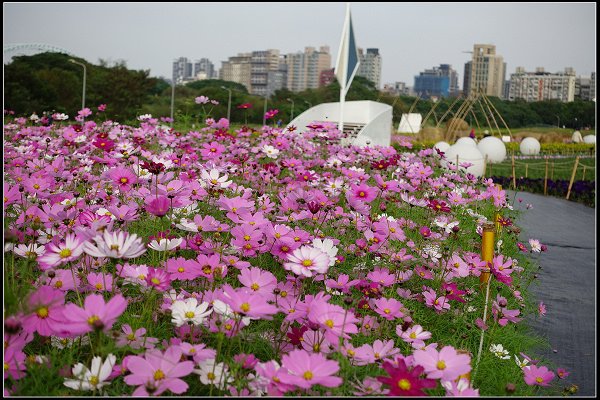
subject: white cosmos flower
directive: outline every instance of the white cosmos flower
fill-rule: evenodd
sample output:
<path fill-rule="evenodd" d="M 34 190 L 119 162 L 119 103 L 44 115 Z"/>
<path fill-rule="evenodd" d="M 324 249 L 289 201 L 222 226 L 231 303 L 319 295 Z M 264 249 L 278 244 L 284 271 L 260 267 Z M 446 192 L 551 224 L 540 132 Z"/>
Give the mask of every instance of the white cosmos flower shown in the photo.
<path fill-rule="evenodd" d="M 313 240 L 312 245 L 314 248 L 319 249 L 325 253 L 330 257 L 330 261 L 329 265 L 330 267 L 335 265 L 336 257 L 338 249 L 334 244 L 333 240 L 329 239 L 330 238 L 322 239 L 317 238 Z"/>
<path fill-rule="evenodd" d="M 278 156 L 280 151 L 276 148 L 274 146 L 268 145 L 264 145 L 261 149 L 262 152 L 266 154 L 269 158 L 276 159 Z"/>
<path fill-rule="evenodd" d="M 501 359 L 510 359 L 510 356 L 508 351 L 504 349 L 502 344 L 492 344 L 489 349 L 495 356 Z"/>
<path fill-rule="evenodd" d="M 330 260 L 330 256 L 320 249 L 310 246 L 303 246 L 290 253 L 287 258 L 289 262 L 284 264 L 284 269 L 291 271 L 298 275 L 309 277 L 313 276 L 313 274 L 326 273 L 329 268 Z"/>
<path fill-rule="evenodd" d="M 127 258 L 134 258 L 139 256 L 146 251 L 141 239 L 135 234 L 129 234 L 123 231 L 110 232 L 106 229 L 102 235 L 98 235 L 92 240 L 96 242 L 96 246 L 89 242 L 85 242 L 83 248 L 86 253 L 94 257 Z"/>
<path fill-rule="evenodd" d="M 141 121 L 145 121 L 151 119 L 152 119 L 152 115 L 150 114 L 144 114 L 137 117 L 137 119 Z"/>
<path fill-rule="evenodd" d="M 92 390 L 97 390 L 110 383 L 111 382 L 104 382 L 110 375 L 116 362 L 116 356 L 110 353 L 107 357 L 105 362 L 103 364 L 101 357 L 97 356 L 92 359 L 92 365 L 90 369 L 80 363 L 77 364 L 73 367 L 72 372 L 75 379 L 65 379 L 64 385 L 75 390 L 83 390 L 87 391 Z"/>
<path fill-rule="evenodd" d="M 182 218 L 180 223 L 176 224 L 176 227 L 183 230 L 190 232 L 194 232 L 197 233 L 198 231 L 198 226 L 192 221 L 190 221 L 184 218 Z"/>
<path fill-rule="evenodd" d="M 219 170 L 215 169 L 211 169 L 210 171 L 204 170 L 201 171 L 201 177 L 200 184 L 204 187 L 208 186 L 212 188 L 222 189 L 229 187 L 233 181 L 227 180 L 229 175 L 225 174 L 221 177 Z"/>
<path fill-rule="evenodd" d="M 207 310 L 209 306 L 209 302 L 202 302 L 199 306 L 196 298 L 191 297 L 187 299 L 174 301 L 170 308 L 172 313 L 172 323 L 179 327 L 186 323 L 192 323 L 197 326 L 201 324 L 204 321 L 205 317 L 211 314 L 213 310 Z"/>
<path fill-rule="evenodd" d="M 27 258 L 36 258 L 41 255 L 45 253 L 45 247 L 34 243 L 28 245 L 20 244 L 13 248 L 14 253 L 22 257 Z"/>
<path fill-rule="evenodd" d="M 201 383 L 208 385 L 212 384 L 213 385 L 220 389 L 224 389 L 229 383 L 233 382 L 233 377 L 228 374 L 228 369 L 226 365 L 222 362 L 218 363 L 213 359 L 209 359 L 204 361 L 200 364 L 200 369 L 195 369 L 194 373 L 200 375 L 200 379 Z"/>
<path fill-rule="evenodd" d="M 179 238 L 169 239 L 164 238 L 159 241 L 153 239 L 147 246 L 156 251 L 169 251 L 173 249 L 178 247 L 183 242 L 183 238 Z"/>
<path fill-rule="evenodd" d="M 213 309 L 216 313 L 222 317 L 222 320 L 234 319 L 238 319 L 240 315 L 236 315 L 231 307 L 227 304 L 222 301 L 217 299 L 213 301 Z M 246 326 L 250 324 L 252 318 L 243 316 L 241 319 L 242 324 L 246 325 Z"/>
<path fill-rule="evenodd" d="M 529 361 L 526 359 L 525 358 L 522 360 L 519 359 L 515 353 L 514 358 L 516 363 L 518 367 L 522 369 L 528 365 Z"/>

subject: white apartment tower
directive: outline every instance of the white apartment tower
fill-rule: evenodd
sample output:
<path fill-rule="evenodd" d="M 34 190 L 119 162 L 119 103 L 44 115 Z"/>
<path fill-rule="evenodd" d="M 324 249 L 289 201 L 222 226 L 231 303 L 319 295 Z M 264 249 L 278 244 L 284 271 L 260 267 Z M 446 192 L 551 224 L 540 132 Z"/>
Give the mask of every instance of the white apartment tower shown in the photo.
<path fill-rule="evenodd" d="M 358 49 L 359 53 L 360 63 L 357 75 L 365 78 L 369 80 L 374 83 L 375 86 L 378 90 L 381 86 L 381 56 L 379 53 L 379 49 L 375 48 L 367 48 L 366 53 L 363 53 L 363 49 L 360 48 Z"/>
<path fill-rule="evenodd" d="M 526 72 L 523 67 L 517 67 L 515 73 L 511 74 L 508 100 L 522 99 L 528 102 L 551 100 L 557 100 L 563 102 L 570 102 L 574 101 L 576 85 L 576 80 L 575 71 L 571 68 L 565 68 L 564 72 L 553 73 L 545 72 L 544 68 L 538 67 L 535 72 Z"/>

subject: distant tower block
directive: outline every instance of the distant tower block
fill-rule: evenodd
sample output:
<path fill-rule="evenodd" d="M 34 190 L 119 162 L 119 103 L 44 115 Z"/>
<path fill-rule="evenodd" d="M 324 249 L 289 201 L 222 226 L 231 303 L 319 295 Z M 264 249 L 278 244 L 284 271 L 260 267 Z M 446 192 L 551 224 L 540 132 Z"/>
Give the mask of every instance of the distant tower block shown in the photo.
<path fill-rule="evenodd" d="M 359 146 L 373 146 L 378 145 L 385 146 L 389 146 L 391 142 L 392 122 L 392 107 L 386 104 L 372 101 L 346 101 L 344 104 L 344 131 L 346 138 L 342 140 L 342 144 L 353 144 Z M 308 130 L 307 125 L 322 122 L 339 124 L 340 102 L 333 103 L 323 103 L 306 110 L 287 125 L 297 127 L 296 132 L 301 133 Z"/>
<path fill-rule="evenodd" d="M 421 114 L 417 113 L 411 113 L 407 114 L 402 114 L 401 120 L 397 132 L 403 134 L 416 134 L 420 132 L 421 122 L 422 124 L 422 118 Z"/>

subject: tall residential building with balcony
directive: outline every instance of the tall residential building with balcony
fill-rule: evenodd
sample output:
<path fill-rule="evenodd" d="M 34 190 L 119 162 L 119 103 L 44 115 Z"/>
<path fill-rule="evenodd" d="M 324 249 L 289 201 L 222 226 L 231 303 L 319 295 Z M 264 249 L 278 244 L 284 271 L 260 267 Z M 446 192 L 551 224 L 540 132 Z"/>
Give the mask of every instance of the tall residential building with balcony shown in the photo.
<path fill-rule="evenodd" d="M 286 72 L 285 68 L 280 67 L 283 62 L 279 50 L 271 49 L 262 51 L 253 51 L 251 55 L 251 82 L 250 93 L 255 95 L 264 96 L 268 96 L 272 95 L 274 91 L 282 88 L 285 84 L 284 80 Z"/>
<path fill-rule="evenodd" d="M 365 78 L 371 81 L 375 86 L 378 90 L 381 86 L 381 75 L 382 63 L 381 56 L 378 48 L 367 48 L 366 53 L 363 53 L 363 48 L 358 48 L 360 63 L 357 75 Z"/>
<path fill-rule="evenodd" d="M 192 63 L 185 57 L 181 57 L 173 61 L 172 75 L 173 79 L 176 84 L 180 84 L 186 81 L 192 80 L 193 76 L 192 71 Z"/>
<path fill-rule="evenodd" d="M 454 69 L 453 70 L 449 64 L 439 64 L 441 66 L 426 70 L 415 77 L 414 91 L 420 96 L 424 98 L 437 97 L 454 97 L 458 95 L 458 75 Z"/>
<path fill-rule="evenodd" d="M 475 44 L 471 61 L 465 64 L 465 68 L 464 72 L 465 78 L 463 89 L 465 94 L 468 95 L 475 92 L 498 97 L 502 99 L 506 72 L 506 65 L 503 60 L 502 56 L 496 54 L 496 46 L 488 44 Z"/>
<path fill-rule="evenodd" d="M 538 67 L 535 72 L 526 72 L 523 67 L 517 67 L 516 72 L 511 75 L 508 100 L 522 99 L 528 102 L 542 101 L 547 100 L 557 100 L 563 102 L 570 102 L 574 101 L 576 81 L 575 71 L 571 68 L 565 68 L 565 72 L 552 73 L 544 71 L 544 68 Z"/>
<path fill-rule="evenodd" d="M 213 79 L 218 78 L 215 70 L 214 65 L 208 58 L 202 58 L 195 61 L 193 67 L 193 76 L 196 80 Z"/>
<path fill-rule="evenodd" d="M 252 53 L 240 53 L 236 56 L 231 57 L 226 61 L 222 61 L 222 66 L 219 72 L 219 78 L 226 81 L 230 81 L 239 83 L 245 86 L 250 93 L 251 87 L 252 61 Z"/>
<path fill-rule="evenodd" d="M 304 52 L 290 53 L 285 56 L 285 62 L 287 66 L 287 88 L 293 92 L 297 92 L 309 89 L 314 89 L 320 87 L 320 80 L 322 72 L 331 68 L 331 57 L 328 46 L 321 46 L 318 51 L 313 47 L 306 47 Z"/>

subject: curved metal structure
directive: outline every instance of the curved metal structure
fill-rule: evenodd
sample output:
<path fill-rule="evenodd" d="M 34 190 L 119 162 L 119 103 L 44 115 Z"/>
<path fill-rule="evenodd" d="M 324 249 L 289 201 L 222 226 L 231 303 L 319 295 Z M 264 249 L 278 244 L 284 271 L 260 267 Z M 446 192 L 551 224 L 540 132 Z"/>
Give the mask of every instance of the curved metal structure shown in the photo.
<path fill-rule="evenodd" d="M 71 56 L 75 56 L 67 50 L 53 45 L 38 43 L 15 43 L 11 44 L 3 44 L 3 55 L 6 56 L 11 54 L 15 55 L 20 52 L 51 52 L 64 53 Z"/>

